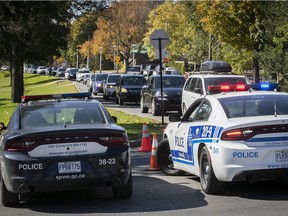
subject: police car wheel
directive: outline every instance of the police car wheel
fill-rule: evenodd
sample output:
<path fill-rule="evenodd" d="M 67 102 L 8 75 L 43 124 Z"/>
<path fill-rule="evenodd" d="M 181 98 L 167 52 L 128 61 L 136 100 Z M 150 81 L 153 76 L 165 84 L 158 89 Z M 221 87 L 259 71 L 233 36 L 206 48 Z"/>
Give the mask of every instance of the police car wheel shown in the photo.
<path fill-rule="evenodd" d="M 215 194 L 221 191 L 224 185 L 224 183 L 219 181 L 218 180 L 215 175 L 213 169 L 210 156 L 208 150 L 206 146 L 204 146 L 201 151 L 200 158 L 200 179 L 202 190 L 207 194 Z"/>
<path fill-rule="evenodd" d="M 185 173 L 184 171 L 180 170 L 174 169 L 173 160 L 172 162 L 169 144 L 169 143 L 167 138 L 160 141 L 157 147 L 156 154 L 156 159 L 159 167 L 162 172 L 166 175 L 171 176 L 175 176 L 184 175 Z"/>
<path fill-rule="evenodd" d="M 17 193 L 13 193 L 8 191 L 3 180 L 1 180 L 1 197 L 2 205 L 6 207 L 11 207 L 19 204 L 19 195 Z"/>
<path fill-rule="evenodd" d="M 125 185 L 117 187 L 112 187 L 113 195 L 115 199 L 127 199 L 131 197 L 133 191 L 132 174 L 130 174 L 128 182 Z"/>

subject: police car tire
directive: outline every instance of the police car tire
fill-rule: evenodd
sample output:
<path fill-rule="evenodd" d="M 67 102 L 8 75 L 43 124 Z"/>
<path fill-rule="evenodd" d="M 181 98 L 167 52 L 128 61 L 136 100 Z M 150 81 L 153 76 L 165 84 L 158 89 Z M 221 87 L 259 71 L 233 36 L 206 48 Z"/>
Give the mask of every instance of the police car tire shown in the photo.
<path fill-rule="evenodd" d="M 133 172 L 130 172 L 130 174 L 127 184 L 123 185 L 124 186 L 112 187 L 113 195 L 115 199 L 127 199 L 131 197 L 132 196 L 133 188 L 132 174 L 131 173 Z"/>
<path fill-rule="evenodd" d="M 204 146 L 201 151 L 200 158 L 200 181 L 202 189 L 206 194 L 215 194 L 219 192 L 223 189 L 224 185 L 224 183 L 219 181 L 216 177 L 212 166 L 211 158 L 208 151 L 207 146 Z"/>
<path fill-rule="evenodd" d="M 19 204 L 19 195 L 17 193 L 13 193 L 8 191 L 4 182 L 2 178 L 1 183 L 1 197 L 2 205 L 6 207 L 11 207 Z"/>
<path fill-rule="evenodd" d="M 173 163 L 171 159 L 169 158 L 171 153 L 170 150 L 168 139 L 167 138 L 162 140 L 158 143 L 158 145 L 156 151 L 156 158 L 159 169 L 166 175 L 169 176 L 177 176 L 184 175 L 185 173 L 184 171 L 176 169 L 173 168 Z"/>

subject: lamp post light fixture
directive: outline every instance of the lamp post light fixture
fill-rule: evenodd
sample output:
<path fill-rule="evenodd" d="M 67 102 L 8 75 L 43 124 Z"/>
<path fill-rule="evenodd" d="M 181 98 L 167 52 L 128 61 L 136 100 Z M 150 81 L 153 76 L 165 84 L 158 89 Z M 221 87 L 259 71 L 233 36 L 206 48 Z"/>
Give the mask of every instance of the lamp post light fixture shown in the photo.
<path fill-rule="evenodd" d="M 101 74 L 102 70 L 102 47 L 99 48 L 100 54 L 100 58 L 99 71 Z"/>
<path fill-rule="evenodd" d="M 114 71 L 116 74 L 116 50 L 117 46 L 115 45 L 112 46 L 114 50 Z"/>

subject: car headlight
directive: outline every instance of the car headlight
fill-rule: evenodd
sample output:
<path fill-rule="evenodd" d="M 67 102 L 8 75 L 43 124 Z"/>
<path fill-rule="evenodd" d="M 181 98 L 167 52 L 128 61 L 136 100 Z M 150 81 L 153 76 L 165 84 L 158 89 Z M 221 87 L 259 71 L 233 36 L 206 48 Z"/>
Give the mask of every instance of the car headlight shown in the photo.
<path fill-rule="evenodd" d="M 157 91 L 154 96 L 156 98 L 161 99 L 161 91 Z M 166 95 L 163 91 L 163 98 L 168 96 L 167 95 L 167 93 Z"/>
<path fill-rule="evenodd" d="M 123 93 L 127 93 L 129 91 L 125 88 L 122 88 L 121 91 Z"/>
<path fill-rule="evenodd" d="M 101 87 L 101 83 L 98 83 L 97 86 L 100 87 Z"/>

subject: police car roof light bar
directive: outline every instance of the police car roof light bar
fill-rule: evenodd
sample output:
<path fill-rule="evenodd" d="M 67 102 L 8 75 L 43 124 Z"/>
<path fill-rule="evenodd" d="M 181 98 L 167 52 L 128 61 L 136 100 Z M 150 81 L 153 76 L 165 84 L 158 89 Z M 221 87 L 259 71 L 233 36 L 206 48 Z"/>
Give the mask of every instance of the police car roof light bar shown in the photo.
<path fill-rule="evenodd" d="M 237 91 L 245 91 L 249 90 L 250 86 L 246 84 L 239 84 L 235 85 L 212 85 L 208 86 L 208 90 L 209 94 L 214 94 L 222 92 Z"/>
<path fill-rule="evenodd" d="M 86 98 L 91 96 L 91 93 L 89 92 L 82 92 L 80 93 L 68 93 L 60 94 L 42 95 L 27 95 L 21 96 L 22 103 L 29 101 L 39 100 L 43 100 L 64 98 Z"/>

